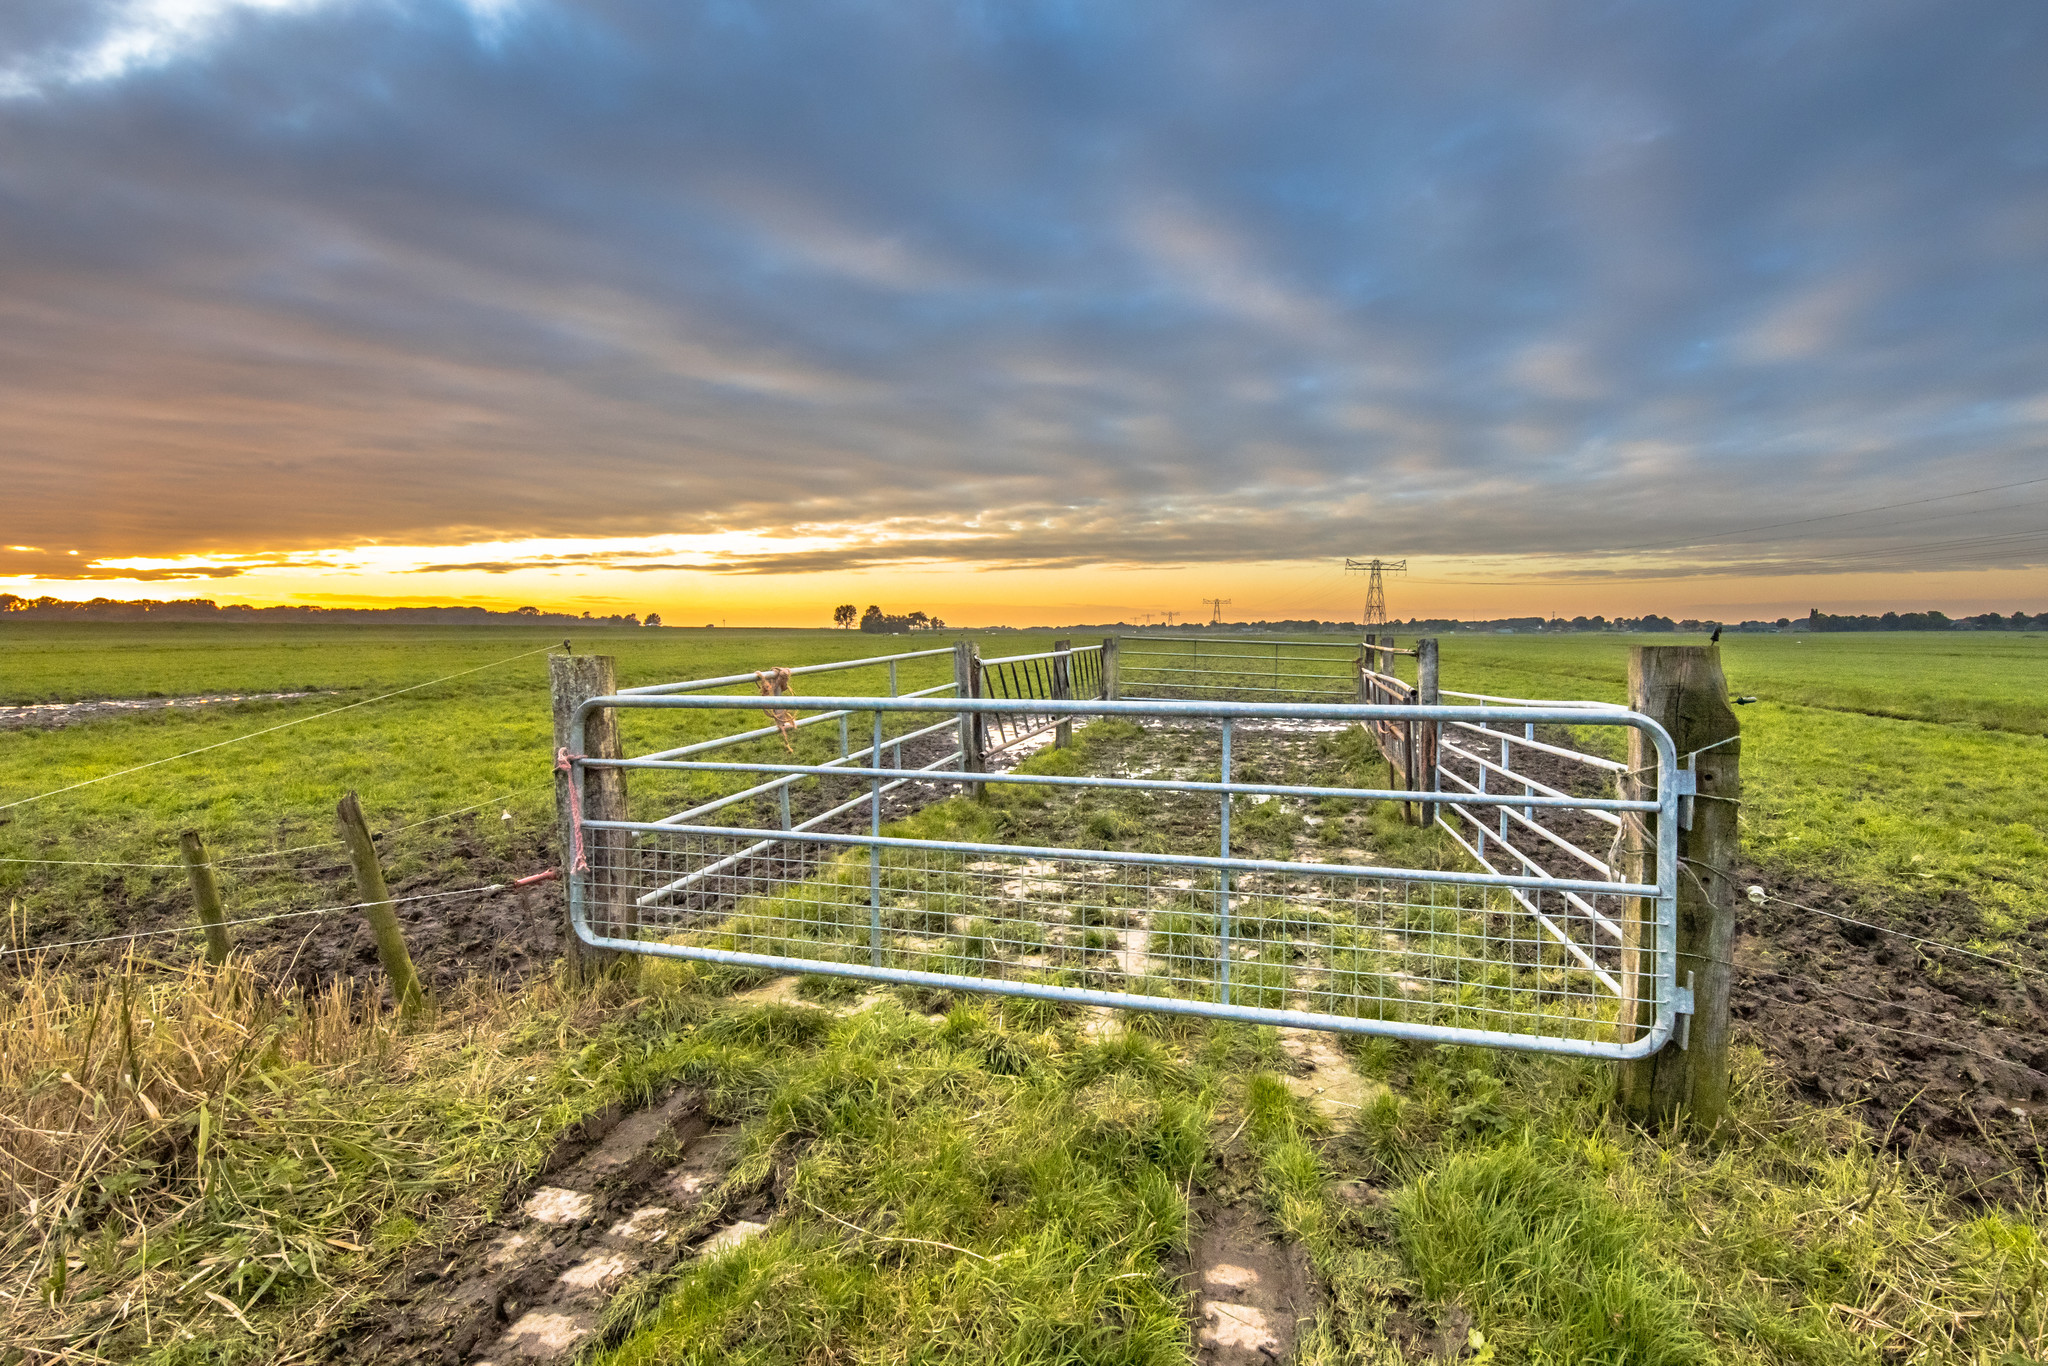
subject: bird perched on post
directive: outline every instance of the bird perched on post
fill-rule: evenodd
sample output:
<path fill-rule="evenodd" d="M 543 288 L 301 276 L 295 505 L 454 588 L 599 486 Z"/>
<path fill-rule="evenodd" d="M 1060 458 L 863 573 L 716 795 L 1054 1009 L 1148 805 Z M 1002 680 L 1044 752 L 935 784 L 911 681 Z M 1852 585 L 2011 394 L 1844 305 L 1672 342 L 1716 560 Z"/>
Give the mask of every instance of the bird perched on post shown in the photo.
<path fill-rule="evenodd" d="M 1722 631 L 1721 625 L 1717 624 L 1712 633 L 1710 639 L 1710 643 L 1718 644 L 1721 637 Z"/>

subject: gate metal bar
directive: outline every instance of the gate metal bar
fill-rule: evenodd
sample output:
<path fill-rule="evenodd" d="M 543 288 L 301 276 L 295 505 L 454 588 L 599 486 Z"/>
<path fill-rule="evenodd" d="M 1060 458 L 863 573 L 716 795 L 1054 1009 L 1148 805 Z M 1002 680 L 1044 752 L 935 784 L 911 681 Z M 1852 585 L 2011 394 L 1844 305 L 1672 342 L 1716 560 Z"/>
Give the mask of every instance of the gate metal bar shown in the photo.
<path fill-rule="evenodd" d="M 1358 699 L 1355 676 L 1361 657 L 1357 648 L 1322 642 L 1231 636 L 1175 636 L 1147 634 L 1119 638 L 1119 695 L 1126 698 L 1151 697 L 1176 699 L 1346 701 Z"/>
<path fill-rule="evenodd" d="M 858 753 L 816 764 L 775 752 L 762 759 L 694 754 L 575 761 L 572 782 L 599 768 L 752 775 L 752 794 L 808 778 L 865 783 L 865 793 L 803 823 L 744 821 L 737 794 L 686 821 L 588 821 L 577 831 L 598 862 L 570 878 L 571 920 L 584 943 L 662 956 L 1419 1039 L 1616 1058 L 1650 1054 L 1668 1038 L 1681 998 L 1675 987 L 1676 761 L 1668 735 L 1632 712 L 1174 700 L 691 696 L 676 687 L 592 699 L 578 720 L 607 708 L 845 713 L 865 720 L 872 739 Z M 1221 747 L 1259 749 L 1261 767 L 1285 757 L 1307 723 L 1342 726 L 1398 719 L 1430 723 L 1511 721 L 1629 726 L 1644 731 L 1658 756 L 1657 795 L 1604 797 L 1446 790 L 1432 799 L 1471 823 L 1486 808 L 1658 814 L 1658 882 L 1649 884 L 1550 873 L 1423 869 L 1248 855 L 1234 846 L 1233 808 L 1249 817 L 1261 803 L 1400 801 L 1412 792 L 1288 781 L 1239 782 Z M 1218 779 L 964 772 L 957 752 L 921 768 L 889 763 L 888 717 L 934 732 L 965 716 L 1081 720 L 1110 715 L 1138 722 L 1159 746 L 1215 745 Z M 1214 852 L 919 837 L 884 826 L 883 794 L 895 788 L 945 793 L 963 786 L 1045 791 L 1052 800 L 1144 799 L 1181 819 L 1209 804 Z M 1641 919 L 1640 943 L 1607 933 L 1633 905 Z M 627 904 L 646 914 L 636 938 L 610 928 Z M 865 803 L 864 829 L 843 825 Z"/>
<path fill-rule="evenodd" d="M 1093 698 L 1100 695 L 1102 647 L 1100 643 L 1030 654 L 979 660 L 982 684 L 979 696 L 1009 700 Z M 1047 713 L 1018 711 L 989 715 L 984 728 L 986 755 L 1009 749 L 1059 726 L 1064 718 Z"/>

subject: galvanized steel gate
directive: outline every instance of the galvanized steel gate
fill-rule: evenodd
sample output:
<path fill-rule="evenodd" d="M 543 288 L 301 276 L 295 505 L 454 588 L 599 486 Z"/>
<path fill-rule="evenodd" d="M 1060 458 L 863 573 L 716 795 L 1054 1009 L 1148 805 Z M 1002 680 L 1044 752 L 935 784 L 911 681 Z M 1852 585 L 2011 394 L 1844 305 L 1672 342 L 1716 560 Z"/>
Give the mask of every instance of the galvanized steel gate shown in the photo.
<path fill-rule="evenodd" d="M 899 668 L 937 672 L 937 650 L 788 671 L 844 674 L 877 695 L 846 688 L 827 696 L 712 695 L 753 675 L 633 689 L 586 703 L 578 719 L 608 708 L 634 720 L 714 729 L 707 737 L 616 760 L 572 757 L 572 784 L 606 768 L 631 774 L 635 807 L 659 801 L 677 809 L 649 820 L 580 820 L 571 835 L 584 863 L 569 878 L 572 920 L 586 944 L 652 955 L 1427 1040 L 1620 1058 L 1656 1052 L 1690 1003 L 1675 981 L 1675 847 L 1682 779 L 1669 737 L 1649 719 L 1620 709 L 1570 704 L 1421 707 L 1312 699 L 1233 701 L 1236 688 L 1307 693 L 1359 684 L 1326 663 L 1356 665 L 1356 654 L 1309 644 L 1161 668 L 1155 683 L 1135 669 L 1136 641 L 979 663 L 938 684 L 899 691 Z M 1344 816 L 1368 803 L 1413 801 L 1414 791 L 1329 781 L 1330 747 L 1360 724 L 1420 724 L 1444 735 L 1439 821 L 1479 864 L 1475 869 L 1376 866 L 1341 837 Z M 1501 744 L 1590 757 L 1532 737 L 1535 726 L 1634 730 L 1644 772 L 1602 759 L 1591 771 L 1627 780 L 1611 792 L 1577 793 L 1536 783 L 1479 747 Z M 1110 773 L 1037 762 L 979 771 L 989 756 L 1072 723 L 1129 722 Z M 1655 882 L 1627 881 L 1615 852 L 1642 834 L 1653 815 Z M 1560 833 L 1588 823 L 1622 835 L 1603 859 Z M 1585 866 L 1559 872 L 1521 847 L 1571 845 Z M 1071 832 L 1065 843 L 1003 838 L 1001 830 L 1032 825 Z M 985 787 L 994 801 L 930 804 Z M 1211 696 L 1129 696 L 1156 688 Z M 790 724 L 750 724 L 780 709 Z"/>

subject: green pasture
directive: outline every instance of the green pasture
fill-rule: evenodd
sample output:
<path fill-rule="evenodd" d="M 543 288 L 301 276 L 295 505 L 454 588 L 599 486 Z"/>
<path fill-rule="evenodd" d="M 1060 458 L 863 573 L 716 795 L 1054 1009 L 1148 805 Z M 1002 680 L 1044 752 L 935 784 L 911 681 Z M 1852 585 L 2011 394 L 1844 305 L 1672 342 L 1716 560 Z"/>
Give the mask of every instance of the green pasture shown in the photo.
<path fill-rule="evenodd" d="M 353 787 L 387 840 L 395 877 L 438 871 L 460 884 L 456 842 L 541 864 L 551 815 L 547 667 L 543 654 L 494 663 L 560 640 L 551 630 L 511 628 L 37 624 L 0 626 L 0 703 L 315 689 L 330 696 L 191 711 L 169 710 L 55 730 L 0 733 L 0 804 L 469 669 L 453 680 L 0 812 L 0 858 L 51 861 L 0 863 L 0 892 L 23 902 L 33 928 L 55 915 L 69 932 L 120 927 L 126 909 L 182 894 L 178 869 L 103 865 L 172 863 L 179 830 L 200 829 L 225 867 L 233 912 L 321 903 L 286 851 L 330 841 L 333 801 Z M 1769 867 L 1824 875 L 1864 896 L 1872 913 L 1909 912 L 1928 896 L 1961 896 L 1981 910 L 1986 937 L 2004 936 L 2048 914 L 2048 640 L 2037 633 L 1727 636 L 1721 647 L 1731 691 L 1760 699 L 1744 707 L 1745 852 Z M 571 635 L 577 651 L 614 654 L 623 686 L 941 646 L 953 637 L 878 637 L 850 631 L 610 630 Z M 1443 638 L 1444 687 L 1503 695 L 1624 700 L 1628 646 L 1688 637 L 1450 635 Z M 629 713 L 624 724 L 629 748 L 730 728 L 730 713 Z M 635 809 L 714 789 L 716 780 L 641 779 Z M 945 681 L 950 665 L 942 657 L 901 666 L 904 690 Z M 1047 648 L 1052 634 L 1003 634 L 983 640 L 985 654 Z M 834 689 L 882 692 L 883 673 L 835 675 Z M 832 726 L 803 731 L 804 753 L 837 748 Z M 400 830 L 481 803 L 472 816 Z"/>
<path fill-rule="evenodd" d="M 742 1159 L 708 1210 L 774 1188 L 778 1212 L 762 1240 L 630 1289 L 585 1359 L 612 1362 L 1187 1362 L 1190 1336 L 1178 1260 L 1201 1201 L 1245 1205 L 1306 1250 L 1326 1291 L 1295 1354 L 1301 1363 L 1423 1360 L 1442 1324 L 1460 1326 L 1441 1359 L 1509 1363 L 2023 1363 L 2048 1349 L 2048 1266 L 2040 1208 L 1961 1210 L 1845 1112 L 1791 1101 L 1761 1053 L 1738 1049 L 1733 1131 L 1715 1146 L 1642 1133 L 1611 1116 L 1611 1069 L 1577 1061 L 1350 1038 L 1342 1046 L 1375 1086 L 1363 1111 L 1331 1120 L 1292 1095 L 1276 1031 L 1128 1013 L 1115 1022 L 1050 1004 L 891 990 L 855 1013 L 731 999 L 760 975 L 657 961 L 635 983 L 474 985 L 410 1029 L 342 998 L 266 997 L 196 965 L 185 985 L 66 979 L 16 986 L 7 1104 L 47 1139 L 163 1075 L 148 1122 L 91 1133 L 91 1198 L 133 1197 L 125 1223 L 101 1212 L 56 1232 L 18 1216 L 3 1243 L 11 1280 L 50 1299 L 0 1309 L 17 1334 L 76 1323 L 108 1359 L 222 1363 L 334 1354 L 328 1334 L 411 1254 L 461 1247 L 582 1116 L 687 1083 L 742 1134 Z M 1987 939 L 2043 916 L 2048 641 L 1964 635 L 1724 640 L 1731 689 L 1744 694 L 1745 841 L 1766 867 L 1822 872 L 1902 914 L 1937 892 L 1983 906 Z M 179 828 L 201 828 L 227 861 L 328 841 L 334 798 L 354 786 L 386 836 L 393 871 L 463 884 L 465 849 L 544 860 L 550 821 L 546 660 L 538 655 L 0 813 L 0 856 L 96 862 L 0 864 L 0 885 L 37 927 L 117 925 L 137 907 L 183 905 L 179 870 L 106 864 L 171 862 Z M 18 627 L 0 627 L 0 692 L 9 701 L 319 687 L 340 695 L 0 734 L 0 804 L 542 647 L 549 633 L 483 629 Z M 831 632 L 618 631 L 573 638 L 577 650 L 616 654 L 624 684 L 862 655 L 927 642 Z M 1628 638 L 1452 637 L 1444 641 L 1444 684 L 1478 692 L 1620 699 Z M 1108 799 L 1082 810 L 1011 792 L 984 806 L 949 802 L 913 821 L 1067 822 L 1105 838 L 1147 838 L 1141 816 Z M 287 855 L 270 873 L 227 867 L 243 910 L 319 899 L 305 858 Z M 1439 852 L 1381 812 L 1322 827 L 1409 860 Z M 629 717 L 628 745 L 710 732 L 717 719 Z M 156 1022 L 138 1052 L 96 1021 L 132 995 Z M 1292 841 L 1283 813 L 1244 811 L 1246 840 Z M 114 1318 L 135 1287 L 149 1290 L 155 1319 Z M 1042 648 L 1050 634 L 986 640 L 988 654 Z M 947 677 L 940 659 L 902 672 L 906 690 Z M 800 751 L 837 750 L 835 727 L 804 731 Z M 1354 778 L 1373 761 L 1340 745 L 1332 760 Z M 462 820 L 401 828 L 482 801 Z M 681 795 L 647 781 L 635 802 Z"/>
<path fill-rule="evenodd" d="M 1873 913 L 1906 913 L 1930 896 L 1959 894 L 1980 909 L 1985 936 L 1995 939 L 2048 917 L 2048 635 L 2034 633 L 1725 635 L 1720 650 L 1731 693 L 1758 699 L 1736 709 L 1743 728 L 1744 852 L 1764 866 L 1822 876 L 1862 894 Z M 1442 638 L 1442 678 L 1445 689 L 1523 696 L 1624 702 L 1630 644 L 1700 643 L 1699 636 L 1452 636 Z"/>
<path fill-rule="evenodd" d="M 0 858 L 43 862 L 0 862 L 0 896 L 20 901 L 32 943 L 52 924 L 71 937 L 122 929 L 135 910 L 185 895 L 176 862 L 178 832 L 197 828 L 220 864 L 230 917 L 319 904 L 343 883 L 304 876 L 320 846 L 334 840 L 333 804 L 354 788 L 374 828 L 385 832 L 387 871 L 395 881 L 430 872 L 459 887 L 466 873 L 457 845 L 545 868 L 552 828 L 551 725 L 546 648 L 559 633 L 511 628 L 9 625 L 0 628 L 0 703 L 309 690 L 330 694 L 293 701 L 163 710 L 58 729 L 0 732 L 0 805 L 307 717 L 316 719 L 0 812 Z M 952 637 L 884 637 L 844 631 L 613 630 L 570 637 L 577 652 L 614 655 L 622 686 L 950 646 Z M 622 724 L 629 752 L 734 730 L 736 713 L 628 712 Z M 643 777 L 635 786 L 635 813 L 714 786 L 717 780 Z M 951 662 L 942 657 L 902 663 L 898 683 L 905 692 L 950 680 Z M 831 686 L 857 694 L 886 692 L 886 670 L 831 675 Z M 827 724 L 801 732 L 801 753 L 837 752 L 837 729 Z M 1053 637 L 1003 634 L 1002 654 L 1049 647 Z M 325 717 L 317 714 L 449 675 L 462 676 Z M 475 813 L 416 825 L 480 803 Z"/>

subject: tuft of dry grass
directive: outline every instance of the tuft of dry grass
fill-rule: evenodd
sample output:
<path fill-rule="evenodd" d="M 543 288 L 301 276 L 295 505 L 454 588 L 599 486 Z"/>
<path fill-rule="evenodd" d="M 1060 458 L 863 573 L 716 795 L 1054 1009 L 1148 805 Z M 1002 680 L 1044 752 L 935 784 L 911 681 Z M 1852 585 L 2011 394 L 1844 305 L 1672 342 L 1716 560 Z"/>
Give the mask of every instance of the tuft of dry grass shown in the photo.
<path fill-rule="evenodd" d="M 626 1026 L 618 983 L 577 990 L 544 980 L 514 991 L 480 978 L 453 993 L 433 1017 L 403 1028 L 392 1006 L 344 978 L 317 992 L 274 985 L 250 959 L 171 966 L 132 955 L 109 969 L 82 974 L 33 958 L 0 987 L 0 1341 L 0 1362 L 143 1359 L 172 1348 L 220 1361 L 272 1356 L 309 1345 L 349 1317 L 382 1271 L 414 1245 L 460 1239 L 540 1165 L 557 1135 L 595 1110 L 664 1081 Z"/>

